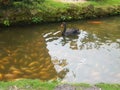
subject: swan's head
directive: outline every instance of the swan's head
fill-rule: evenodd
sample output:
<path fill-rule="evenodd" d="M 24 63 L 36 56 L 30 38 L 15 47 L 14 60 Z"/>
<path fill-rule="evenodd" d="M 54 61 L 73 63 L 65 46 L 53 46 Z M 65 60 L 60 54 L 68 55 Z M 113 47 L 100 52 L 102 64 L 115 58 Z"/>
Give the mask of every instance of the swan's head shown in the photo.
<path fill-rule="evenodd" d="M 61 26 L 62 28 L 66 27 L 66 23 L 64 22 L 62 22 Z"/>

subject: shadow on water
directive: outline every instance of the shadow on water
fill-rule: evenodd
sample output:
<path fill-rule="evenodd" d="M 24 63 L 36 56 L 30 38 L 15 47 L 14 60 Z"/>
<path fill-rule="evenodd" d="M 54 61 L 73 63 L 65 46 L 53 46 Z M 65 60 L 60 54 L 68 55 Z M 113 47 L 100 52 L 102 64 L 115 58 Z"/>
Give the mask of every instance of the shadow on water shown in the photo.
<path fill-rule="evenodd" d="M 11 28 L 3 30 L 0 33 L 0 80 L 11 80 L 25 78 L 30 78 L 35 79 L 37 78 L 41 80 L 55 80 L 59 78 L 64 82 L 89 82 L 93 83 L 100 82 L 119 82 L 120 80 L 120 70 L 119 72 L 120 64 L 120 26 L 120 22 L 119 17 L 112 17 L 114 18 L 110 18 L 102 20 L 93 20 L 77 22 L 70 22 L 68 23 L 68 27 L 70 27 L 75 26 L 79 28 L 81 33 L 77 36 L 63 37 L 61 35 L 61 29 L 58 24 L 47 24 L 42 26 L 24 27 L 20 28 L 20 27 Z"/>

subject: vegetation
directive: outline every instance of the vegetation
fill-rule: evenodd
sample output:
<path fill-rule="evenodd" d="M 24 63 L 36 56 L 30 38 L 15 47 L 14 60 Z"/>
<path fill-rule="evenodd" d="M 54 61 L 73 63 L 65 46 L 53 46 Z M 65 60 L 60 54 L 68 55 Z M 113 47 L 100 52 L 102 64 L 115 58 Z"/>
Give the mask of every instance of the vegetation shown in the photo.
<path fill-rule="evenodd" d="M 45 0 L 34 0 L 34 2 L 31 0 L 0 0 L 0 4 L 3 8 L 4 5 L 4 7 L 11 6 L 16 2 L 20 2 L 24 4 L 26 3 L 27 4 L 33 4 L 35 2 L 39 4 L 43 3 Z"/>
<path fill-rule="evenodd" d="M 24 80 L 11 81 L 7 82 L 0 82 L 0 90 L 19 90 L 17 89 L 22 90 L 54 90 L 55 87 L 61 84 L 63 84 L 55 81 L 42 82 L 39 80 L 34 80 L 26 79 Z M 100 88 L 102 89 L 100 90 L 120 90 L 120 84 L 110 84 L 101 83 L 94 85 Z M 71 85 L 77 87 L 75 88 L 80 87 L 85 87 L 86 88 L 91 87 L 93 86 L 88 84 L 82 83 L 78 84 L 69 84 Z"/>
<path fill-rule="evenodd" d="M 111 84 L 99 83 L 101 84 L 96 84 L 96 86 L 101 88 L 103 90 L 120 90 L 120 84 Z"/>
<path fill-rule="evenodd" d="M 56 87 L 58 83 L 56 82 L 42 82 L 39 80 L 34 80 L 26 79 L 24 80 L 13 81 L 5 82 L 0 82 L 0 90 L 7 90 L 5 89 L 10 90 L 15 90 L 17 89 L 13 89 L 15 88 L 23 90 L 54 90 L 52 89 Z"/>
<path fill-rule="evenodd" d="M 10 26 L 10 24 L 9 20 L 5 19 L 7 20 L 3 20 L 5 21 L 3 22 L 5 26 Z"/>
<path fill-rule="evenodd" d="M 79 20 L 89 18 L 94 18 L 107 16 L 120 15 L 120 0 L 88 0 L 87 2 L 83 3 L 71 4 L 59 2 L 56 0 L 34 0 L 34 2 L 31 0 L 0 0 L 0 12 L 1 10 L 0 17 L 0 24 L 4 24 L 5 26 L 9 26 L 13 24 L 22 23 L 34 23 L 51 22 L 67 21 L 72 20 Z"/>

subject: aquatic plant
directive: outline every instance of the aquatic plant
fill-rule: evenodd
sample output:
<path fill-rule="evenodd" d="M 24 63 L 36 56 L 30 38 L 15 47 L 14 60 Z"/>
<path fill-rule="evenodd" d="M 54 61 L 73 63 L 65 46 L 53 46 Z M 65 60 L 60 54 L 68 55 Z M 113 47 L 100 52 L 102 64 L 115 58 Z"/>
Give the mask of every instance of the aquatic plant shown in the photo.
<path fill-rule="evenodd" d="M 10 26 L 10 21 L 7 19 L 3 21 L 3 24 L 6 26 Z"/>
<path fill-rule="evenodd" d="M 32 17 L 32 22 L 35 23 L 40 23 L 42 20 L 42 18 L 38 17 Z"/>

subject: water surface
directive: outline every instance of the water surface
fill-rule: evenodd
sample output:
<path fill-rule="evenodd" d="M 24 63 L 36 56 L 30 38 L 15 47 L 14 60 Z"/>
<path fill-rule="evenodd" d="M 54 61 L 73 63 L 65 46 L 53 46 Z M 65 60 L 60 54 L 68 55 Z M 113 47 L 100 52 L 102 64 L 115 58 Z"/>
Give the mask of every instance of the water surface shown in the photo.
<path fill-rule="evenodd" d="M 72 22 L 68 22 L 68 28 L 75 27 L 79 28 L 81 33 L 77 36 L 63 37 L 61 35 L 62 28 L 60 28 L 60 23 L 54 24 L 48 24 L 26 27 L 18 27 L 3 29 L 0 32 L 0 80 L 11 80 L 15 79 L 28 78 L 44 80 L 52 80 L 61 79 L 63 83 L 64 82 L 85 82 L 89 83 L 89 82 L 93 83 L 102 82 L 109 82 L 120 83 L 120 72 L 119 67 L 120 69 L 120 18 L 118 17 L 114 17 L 110 18 L 107 18 L 94 20 L 80 21 Z"/>

